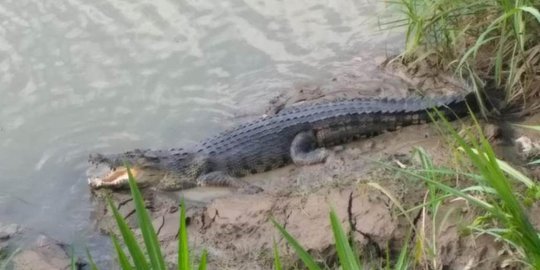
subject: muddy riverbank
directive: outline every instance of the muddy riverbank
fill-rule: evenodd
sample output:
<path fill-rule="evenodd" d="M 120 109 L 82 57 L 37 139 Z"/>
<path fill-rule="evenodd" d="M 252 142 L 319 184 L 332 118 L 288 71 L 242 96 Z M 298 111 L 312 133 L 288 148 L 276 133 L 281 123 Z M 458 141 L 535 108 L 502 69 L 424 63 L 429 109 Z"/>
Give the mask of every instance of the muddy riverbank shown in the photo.
<path fill-rule="evenodd" d="M 190 243 L 196 254 L 203 249 L 209 250 L 210 269 L 270 269 L 272 261 L 271 253 L 272 241 L 277 241 L 285 258 L 292 265 L 295 257 L 269 221 L 272 216 L 318 258 L 331 264 L 335 258 L 332 235 L 328 218 L 329 206 L 333 207 L 344 225 L 362 251 L 365 264 L 373 268 L 383 267 L 388 256 L 395 256 L 406 241 L 415 241 L 419 235 L 414 235 L 412 240 L 405 238 L 414 226 L 418 232 L 435 233 L 437 238 L 437 264 L 446 269 L 497 269 L 503 266 L 512 267 L 510 257 L 493 238 L 486 235 L 479 237 L 463 233 L 464 224 L 470 223 L 476 218 L 474 209 L 461 200 L 444 202 L 439 216 L 447 216 L 433 227 L 425 220 L 431 220 L 420 208 L 405 215 L 401 215 L 400 208 L 409 209 L 422 203 L 427 195 L 424 183 L 410 178 L 389 167 L 400 168 L 415 168 L 420 165 L 414 154 L 416 148 L 421 147 L 433 158 L 434 164 L 450 166 L 455 163 L 455 153 L 446 136 L 432 123 L 405 128 L 331 149 L 332 153 L 325 163 L 303 167 L 289 166 L 270 172 L 246 177 L 247 181 L 263 188 L 264 192 L 252 195 L 240 194 L 224 188 L 200 188 L 177 193 L 146 193 L 147 203 L 168 260 L 172 264 L 176 261 L 178 218 L 178 198 L 184 196 L 189 202 L 188 214 Z M 262 113 L 271 114 L 300 102 L 315 102 L 322 99 L 334 99 L 373 96 L 398 96 L 419 95 L 411 89 L 433 89 L 424 93 L 431 95 L 443 95 L 464 91 L 465 87 L 448 75 L 432 72 L 428 62 L 412 68 L 391 61 L 367 62 L 365 68 L 377 68 L 380 75 L 377 79 L 379 86 L 366 89 L 360 87 L 367 79 L 361 75 L 362 62 L 356 59 L 349 69 L 318 86 L 304 85 L 276 96 Z M 105 233 L 115 232 L 115 225 L 100 198 L 95 201 L 95 226 Z M 135 229 L 134 208 L 127 193 L 113 192 L 113 196 L 119 204 L 119 209 Z M 471 125 L 470 119 L 463 119 L 452 124 L 458 129 Z M 467 182 L 456 182 L 451 185 L 466 186 Z M 109 191 L 97 191 L 98 197 Z M 526 120 L 535 123 L 536 116 Z M 492 138 L 495 145 L 502 142 Z M 486 124 L 486 131 L 493 127 Z"/>

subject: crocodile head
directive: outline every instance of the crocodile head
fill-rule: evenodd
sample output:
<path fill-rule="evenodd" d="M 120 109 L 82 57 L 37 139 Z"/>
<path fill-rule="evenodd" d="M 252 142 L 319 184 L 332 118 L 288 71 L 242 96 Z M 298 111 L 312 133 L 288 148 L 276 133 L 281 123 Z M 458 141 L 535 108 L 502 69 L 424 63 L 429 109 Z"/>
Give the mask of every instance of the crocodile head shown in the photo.
<path fill-rule="evenodd" d="M 187 152 L 181 149 L 161 150 L 157 151 L 151 150 L 136 150 L 118 154 L 107 155 L 97 154 L 90 155 L 89 162 L 93 165 L 87 172 L 89 184 L 92 188 L 108 187 L 115 188 L 124 188 L 128 187 L 128 175 L 126 164 L 127 164 L 136 180 L 139 187 L 148 187 L 161 190 L 176 190 L 190 188 L 196 186 L 196 179 L 206 169 L 206 160 L 200 155 L 195 153 Z"/>

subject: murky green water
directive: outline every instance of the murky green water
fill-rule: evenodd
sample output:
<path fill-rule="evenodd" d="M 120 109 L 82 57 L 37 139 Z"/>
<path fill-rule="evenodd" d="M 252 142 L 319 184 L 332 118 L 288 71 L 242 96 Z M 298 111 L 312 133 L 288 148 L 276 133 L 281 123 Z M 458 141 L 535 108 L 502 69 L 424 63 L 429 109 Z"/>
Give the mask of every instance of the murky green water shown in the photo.
<path fill-rule="evenodd" d="M 194 142 L 231 124 L 235 114 L 259 111 L 276 92 L 291 88 L 297 82 L 314 81 L 329 77 L 329 70 L 352 58 L 360 52 L 378 54 L 401 45 L 401 39 L 380 29 L 377 25 L 385 8 L 383 1 L 351 0 L 320 1 L 206 0 L 201 1 L 79 0 L 3 0 L 0 4 L 0 222 L 15 222 L 65 241 L 77 240 L 93 230 L 89 227 L 91 206 L 85 173 L 87 155 L 92 152 L 114 152 L 137 148 L 155 148 L 176 146 Z"/>

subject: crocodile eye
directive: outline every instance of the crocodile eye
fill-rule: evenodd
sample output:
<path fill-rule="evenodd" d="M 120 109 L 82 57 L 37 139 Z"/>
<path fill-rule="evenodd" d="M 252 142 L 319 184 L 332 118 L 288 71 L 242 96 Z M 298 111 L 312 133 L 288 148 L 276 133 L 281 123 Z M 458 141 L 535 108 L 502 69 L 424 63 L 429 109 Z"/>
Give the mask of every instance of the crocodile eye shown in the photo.
<path fill-rule="evenodd" d="M 132 164 L 138 166 L 145 167 L 149 166 L 155 163 L 151 158 L 141 157 L 136 160 L 136 164 Z"/>
<path fill-rule="evenodd" d="M 158 159 L 158 155 L 156 155 L 156 153 L 148 151 L 144 153 L 143 156 L 144 157 L 148 159 Z"/>

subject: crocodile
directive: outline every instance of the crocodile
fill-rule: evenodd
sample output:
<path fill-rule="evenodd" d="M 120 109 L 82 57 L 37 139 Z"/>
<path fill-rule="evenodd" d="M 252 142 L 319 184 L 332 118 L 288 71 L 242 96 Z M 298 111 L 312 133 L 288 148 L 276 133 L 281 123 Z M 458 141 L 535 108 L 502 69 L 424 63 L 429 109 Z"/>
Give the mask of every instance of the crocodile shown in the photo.
<path fill-rule="evenodd" d="M 106 172 L 98 176 L 89 177 L 88 181 L 92 188 L 108 187 L 115 188 L 127 187 L 128 174 L 125 165 L 128 164 L 140 187 L 149 187 L 159 190 L 175 190 L 186 189 L 198 186 L 226 186 L 235 188 L 251 194 L 262 190 L 257 187 L 240 178 L 247 175 L 269 171 L 293 163 L 297 165 L 308 165 L 324 162 L 329 154 L 328 147 L 345 143 L 364 137 L 370 137 L 386 131 L 393 131 L 401 127 L 429 122 L 435 118 L 432 109 L 436 109 L 450 121 L 465 116 L 478 109 L 477 96 L 472 92 L 438 97 L 378 98 L 339 100 L 297 105 L 286 108 L 274 115 L 263 117 L 237 126 L 204 140 L 190 148 L 174 148 L 166 150 L 144 150 L 138 149 L 119 154 L 106 155 L 100 154 L 90 155 L 89 162 L 94 165 L 107 167 Z"/>

